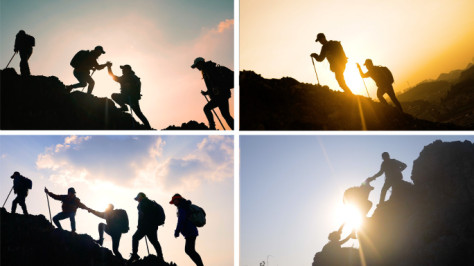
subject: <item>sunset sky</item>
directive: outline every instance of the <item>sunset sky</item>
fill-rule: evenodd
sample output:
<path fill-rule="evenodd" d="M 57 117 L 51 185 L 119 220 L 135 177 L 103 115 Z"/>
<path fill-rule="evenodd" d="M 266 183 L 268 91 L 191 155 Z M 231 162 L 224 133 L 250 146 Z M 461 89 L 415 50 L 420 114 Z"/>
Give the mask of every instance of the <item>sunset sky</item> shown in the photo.
<path fill-rule="evenodd" d="M 425 146 L 439 139 L 445 141 L 468 140 L 474 143 L 474 136 L 373 136 L 241 136 L 240 141 L 240 235 L 240 266 L 254 266 L 268 259 L 269 265 L 311 265 L 315 254 L 328 242 L 327 236 L 331 232 L 337 230 L 343 221 L 341 214 L 342 201 L 344 190 L 354 186 L 358 186 L 368 177 L 372 176 L 379 171 L 382 161 L 381 154 L 386 151 L 394 158 L 407 164 L 408 168 L 403 171 L 403 179 L 410 182 L 413 163 Z M 369 198 L 376 206 L 385 177 L 381 176 L 370 184 L 375 187 Z M 350 240 L 343 247 L 358 246 L 356 240 Z M 349 234 L 345 227 L 342 238 Z"/>
<path fill-rule="evenodd" d="M 191 265 L 192 261 L 184 252 L 185 241 L 183 237 L 174 238 L 174 230 L 177 222 L 176 207 L 168 202 L 176 192 L 203 208 L 206 212 L 207 224 L 199 230 L 196 247 L 206 265 L 233 265 L 234 259 L 233 253 L 234 211 L 233 204 L 234 146 L 233 137 L 229 136 L 8 136 L 2 135 L 0 141 L 0 194 L 5 200 L 12 186 L 11 176 L 15 170 L 34 181 L 26 201 L 29 212 L 34 215 L 42 214 L 49 220 L 48 210 L 44 187 L 56 194 L 67 194 L 68 187 L 75 187 L 78 197 L 87 206 L 102 212 L 109 203 L 115 204 L 115 208 L 126 209 L 130 223 L 130 231 L 122 236 L 119 250 L 124 257 L 128 258 L 131 251 L 132 236 L 136 229 L 138 218 L 135 197 L 140 191 L 163 206 L 166 216 L 165 226 L 159 228 L 158 237 L 162 247 L 165 260 L 175 262 L 179 265 Z M 87 233 L 95 239 L 98 239 L 97 224 L 105 221 L 83 210 L 78 209 L 76 219 L 78 234 Z M 50 199 L 51 211 L 52 216 L 61 211 L 61 202 Z M 142 257 L 147 254 L 145 240 L 141 240 L 138 253 Z M 10 212 L 12 200 L 16 197 L 12 193 L 5 206 Z M 65 230 L 70 230 L 70 220 L 62 220 L 62 225 Z M 104 246 L 111 249 L 111 238 L 106 234 Z M 18 205 L 17 213 L 23 213 Z M 149 252 L 155 252 L 152 247 Z"/>
<path fill-rule="evenodd" d="M 315 0 L 264 0 L 258 1 L 240 0 L 240 70 L 252 70 L 266 78 L 279 78 L 287 76 L 295 78 L 301 82 L 317 83 L 312 63 L 309 55 L 314 52 L 320 54 L 321 44 L 314 42 L 319 31 L 325 33 L 328 40 L 336 40 L 341 42 L 349 61 L 347 65 L 345 75 L 348 85 L 354 93 L 366 95 L 365 89 L 356 67 L 356 61 L 362 65 L 366 58 L 371 58 L 375 65 L 386 65 L 393 73 L 395 80 L 394 87 L 397 92 L 424 80 L 437 78 L 439 74 L 457 69 L 464 69 L 474 58 L 474 17 L 471 13 L 474 9 L 474 1 L 470 0 L 451 1 L 447 0 L 416 0 L 387 1 L 367 0 L 354 1 L 340 0 L 329 1 Z M 334 90 L 340 90 L 333 73 L 329 69 L 329 65 L 326 61 L 316 64 L 320 82 Z M 375 97 L 376 87 L 371 79 L 365 79 L 371 96 Z"/>
<path fill-rule="evenodd" d="M 0 0 L 0 60 L 4 68 L 13 54 L 13 49 L 16 33 L 22 29 L 36 38 L 36 46 L 30 59 L 30 68 L 33 75 L 57 76 L 66 85 L 77 83 L 69 62 L 78 50 L 91 50 L 97 45 L 102 45 L 107 53 L 98 58 L 100 65 L 110 60 L 114 64 L 112 68 L 116 75 L 121 75 L 120 65 L 129 64 L 141 79 L 143 96 L 140 102 L 141 108 L 153 128 L 161 129 L 193 120 L 208 123 L 202 110 L 206 102 L 200 91 L 206 89 L 199 70 L 189 68 L 196 57 L 203 57 L 234 70 L 233 50 L 234 46 L 234 0 L 175 1 L 157 0 L 120 1 L 106 0 L 94 1 L 90 0 L 76 1 L 44 0 L 40 1 L 26 0 Z M 94 73 L 93 78 L 96 82 L 93 94 L 100 97 L 109 97 L 113 93 L 118 93 L 120 85 L 112 80 L 105 69 Z M 19 55 L 10 64 L 19 72 Z M 233 115 L 233 95 L 230 101 L 231 114 Z"/>

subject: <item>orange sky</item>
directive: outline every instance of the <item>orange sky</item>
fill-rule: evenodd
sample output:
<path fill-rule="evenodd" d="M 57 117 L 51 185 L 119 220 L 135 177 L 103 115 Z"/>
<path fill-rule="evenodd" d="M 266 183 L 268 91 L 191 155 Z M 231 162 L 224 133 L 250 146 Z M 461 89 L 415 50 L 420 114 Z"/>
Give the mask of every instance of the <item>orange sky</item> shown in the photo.
<path fill-rule="evenodd" d="M 439 74 L 456 69 L 463 69 L 473 60 L 474 26 L 474 1 L 469 0 L 451 1 L 444 0 L 438 1 L 421 0 L 383 1 L 368 0 L 354 1 L 263 0 L 258 2 L 246 0 L 241 0 L 240 5 L 240 70 L 252 70 L 268 78 L 293 77 L 302 82 L 316 83 L 315 73 L 309 55 L 314 52 L 319 53 L 322 45 L 314 42 L 317 33 L 324 32 L 328 40 L 337 40 L 341 42 L 349 59 L 345 74 L 349 86 L 355 93 L 366 95 L 362 81 L 355 66 L 356 62 L 363 63 L 366 58 L 371 58 L 375 65 L 384 65 L 390 68 L 395 78 L 394 89 L 398 91 L 406 89 L 408 81 L 412 86 L 423 80 L 437 78 Z M 316 65 L 321 84 L 328 85 L 333 89 L 339 89 L 333 73 L 329 69 L 329 64 L 325 61 Z M 366 81 L 371 96 L 375 96 L 375 83 L 370 79 Z"/>

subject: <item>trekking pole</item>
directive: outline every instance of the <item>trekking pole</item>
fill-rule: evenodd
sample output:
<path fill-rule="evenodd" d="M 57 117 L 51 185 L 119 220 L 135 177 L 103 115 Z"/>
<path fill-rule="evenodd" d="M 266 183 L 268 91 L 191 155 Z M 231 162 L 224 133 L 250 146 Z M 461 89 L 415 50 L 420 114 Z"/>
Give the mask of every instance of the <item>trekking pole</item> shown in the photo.
<path fill-rule="evenodd" d="M 145 239 L 147 250 L 149 256 L 150 254 L 148 244 L 146 235 L 145 237 Z"/>
<path fill-rule="evenodd" d="M 9 197 L 9 196 L 11 193 L 13 189 L 13 185 L 3 205 L 2 208 L 4 207 Z"/>
<path fill-rule="evenodd" d="M 51 225 L 52 223 L 51 212 L 50 207 L 48 194 L 45 192 L 47 200 L 49 212 L 50 220 Z"/>
<path fill-rule="evenodd" d="M 311 57 L 314 69 L 317 79 L 318 83 L 319 86 L 320 84 L 319 80 L 315 66 L 314 59 L 315 58 Z"/>
<path fill-rule="evenodd" d="M 368 97 L 370 98 L 369 92 L 368 91 L 364 78 L 361 76 L 364 86 L 365 86 Z M 359 69 L 360 67 L 361 66 L 357 63 L 356 63 L 358 67 Z"/>
<path fill-rule="evenodd" d="M 97 69 L 94 69 L 90 76 L 92 77 L 92 76 L 96 70 Z M 84 89 L 87 85 L 86 83 L 86 86 L 83 87 L 81 91 L 82 93 Z"/>
<path fill-rule="evenodd" d="M 14 52 L 14 54 L 10 60 L 5 68 L 9 68 L 8 67 L 14 57 L 17 53 L 18 52 Z"/>
<path fill-rule="evenodd" d="M 131 114 L 130 112 L 132 119 L 132 129 L 134 129 L 133 116 L 133 110 L 131 102 L 131 98 L 130 96 L 128 97 L 129 101 L 130 110 Z"/>
<path fill-rule="evenodd" d="M 212 110 L 214 114 L 217 118 L 223 129 L 226 130 L 226 129 L 221 121 L 219 117 L 214 109 L 212 109 Z M 207 101 L 209 104 L 209 101 L 206 95 L 203 95 Z"/>

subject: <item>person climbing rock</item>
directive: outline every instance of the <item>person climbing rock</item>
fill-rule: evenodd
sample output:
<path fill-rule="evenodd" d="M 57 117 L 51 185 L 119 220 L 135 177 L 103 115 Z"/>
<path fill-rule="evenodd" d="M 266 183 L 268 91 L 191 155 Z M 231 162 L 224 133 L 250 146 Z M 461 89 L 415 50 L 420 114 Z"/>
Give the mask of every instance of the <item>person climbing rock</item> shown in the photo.
<path fill-rule="evenodd" d="M 19 172 L 15 171 L 11 177 L 13 180 L 13 189 L 15 194 L 17 194 L 17 197 L 13 200 L 12 205 L 11 213 L 15 213 L 18 204 L 21 206 L 22 210 L 25 215 L 28 215 L 27 207 L 25 201 L 28 194 L 28 190 L 33 188 L 32 187 L 32 182 L 29 178 L 22 176 Z"/>
<path fill-rule="evenodd" d="M 49 195 L 50 197 L 54 199 L 62 202 L 62 212 L 58 213 L 57 215 L 53 217 L 53 222 L 59 229 L 63 229 L 59 221 L 65 219 L 69 218 L 71 225 L 71 230 L 74 234 L 76 231 L 76 226 L 75 217 L 77 208 L 85 209 L 89 209 L 85 205 L 81 203 L 80 199 L 76 197 L 76 190 L 72 187 L 68 189 L 68 195 L 56 195 L 51 192 L 46 188 L 44 189 L 45 193 Z"/>
<path fill-rule="evenodd" d="M 14 46 L 14 53 L 19 52 L 20 58 L 20 70 L 21 76 L 29 76 L 31 75 L 29 66 L 28 61 L 31 56 L 33 51 L 33 47 L 35 46 L 35 39 L 34 37 L 27 34 L 24 30 L 21 30 L 17 33 Z"/>
<path fill-rule="evenodd" d="M 346 224 L 342 224 L 338 230 L 339 231 L 334 231 L 329 234 L 328 236 L 329 242 L 323 247 L 322 252 L 327 252 L 332 253 L 336 252 L 341 249 L 341 246 L 345 243 L 351 238 L 355 238 L 355 230 L 352 231 L 345 239 L 341 240 L 342 231 L 345 225 Z"/>
<path fill-rule="evenodd" d="M 71 60 L 70 64 L 74 69 L 73 73 L 79 83 L 74 84 L 66 86 L 66 90 L 69 92 L 76 88 L 84 87 L 88 84 L 87 94 L 91 94 L 95 85 L 95 82 L 92 78 L 90 74 L 90 70 L 100 70 L 106 67 L 107 63 L 102 65 L 98 64 L 97 60 L 100 55 L 105 54 L 105 52 L 102 46 L 97 46 L 92 50 L 82 50 L 76 53 L 72 60 Z"/>

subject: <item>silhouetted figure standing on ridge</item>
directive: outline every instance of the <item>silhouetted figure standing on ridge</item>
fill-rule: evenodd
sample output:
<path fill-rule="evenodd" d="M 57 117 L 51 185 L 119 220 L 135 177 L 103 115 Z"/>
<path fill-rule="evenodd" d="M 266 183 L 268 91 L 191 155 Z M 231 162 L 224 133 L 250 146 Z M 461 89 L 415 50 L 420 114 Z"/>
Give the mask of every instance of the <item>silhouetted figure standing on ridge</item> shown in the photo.
<path fill-rule="evenodd" d="M 116 103 L 120 105 L 122 111 L 128 111 L 126 104 L 130 105 L 130 106 L 137 116 L 149 130 L 151 127 L 148 121 L 142 112 L 139 105 L 139 101 L 141 98 L 141 83 L 140 79 L 135 74 L 130 65 L 124 65 L 119 67 L 122 69 L 122 76 L 120 77 L 114 75 L 111 68 L 112 63 L 108 62 L 107 65 L 109 75 L 117 82 L 121 84 L 120 93 L 114 93 L 110 96 Z"/>
<path fill-rule="evenodd" d="M 199 57 L 194 60 L 194 64 L 190 68 L 196 68 L 201 71 L 204 80 L 208 91 L 200 91 L 205 96 L 209 94 L 210 100 L 204 107 L 204 112 L 209 122 L 209 129 L 216 130 L 215 123 L 212 112 L 214 108 L 218 107 L 222 115 L 226 121 L 229 127 L 233 130 L 234 126 L 234 120 L 229 111 L 229 100 L 231 96 L 231 92 L 230 89 L 234 87 L 233 82 L 233 71 L 223 66 L 218 65 L 211 61 L 205 61 L 203 57 Z"/>
<path fill-rule="evenodd" d="M 381 175 L 385 173 L 385 182 L 382 188 L 380 196 L 379 205 L 383 203 L 385 200 L 386 193 L 390 187 L 399 182 L 403 179 L 402 171 L 406 169 L 407 165 L 406 164 L 395 159 L 391 159 L 388 152 L 383 152 L 382 155 L 383 160 L 380 171 L 373 176 L 366 179 L 366 182 L 371 182 Z"/>
<path fill-rule="evenodd" d="M 119 258 L 123 260 L 123 258 L 119 250 L 119 246 L 122 233 L 126 233 L 129 229 L 128 218 L 127 213 L 123 210 L 114 210 L 114 206 L 111 204 L 109 204 L 104 212 L 99 212 L 92 209 L 88 208 L 88 211 L 92 213 L 98 217 L 106 220 L 106 224 L 102 223 L 98 224 L 99 238 L 96 242 L 101 246 L 103 245 L 104 236 L 104 231 L 111 236 L 112 240 L 112 245 L 114 254 Z"/>
<path fill-rule="evenodd" d="M 28 194 L 28 190 L 32 188 L 32 184 L 31 180 L 21 175 L 19 172 L 15 171 L 13 175 L 11 177 L 13 180 L 13 189 L 15 194 L 17 194 L 17 197 L 13 200 L 12 205 L 11 213 L 16 213 L 17 203 L 21 206 L 22 210 L 25 215 L 28 215 L 28 213 L 25 201 Z"/>
<path fill-rule="evenodd" d="M 164 260 L 161 247 L 157 237 L 158 226 L 164 224 L 165 216 L 164 212 L 162 207 L 154 201 L 149 200 L 144 193 L 140 192 L 135 199 L 139 203 L 137 207 L 138 211 L 138 223 L 137 230 L 134 234 L 132 238 L 132 253 L 129 262 L 132 262 L 140 258 L 137 253 L 138 251 L 139 242 L 143 237 L 147 236 L 151 243 L 154 247 L 156 251 L 158 260 L 163 262 Z"/>
<path fill-rule="evenodd" d="M 364 64 L 367 68 L 369 72 L 363 73 L 363 72 L 359 64 L 357 64 L 360 74 L 363 78 L 371 77 L 375 82 L 378 88 L 377 91 L 377 96 L 380 102 L 389 105 L 383 96 L 386 92 L 392 101 L 401 112 L 403 112 L 402 107 L 400 103 L 397 99 L 392 85 L 394 81 L 393 76 L 389 69 L 383 66 L 374 66 L 371 59 L 366 59 Z"/>
<path fill-rule="evenodd" d="M 341 235 L 345 224 L 342 224 L 338 230 L 338 231 L 331 232 L 328 236 L 329 242 L 323 247 L 322 252 L 329 252 L 331 253 L 336 252 L 342 248 L 340 247 L 350 239 L 350 238 L 355 236 L 355 231 L 352 231 L 345 239 L 341 240 Z"/>
<path fill-rule="evenodd" d="M 315 42 L 321 42 L 322 46 L 320 54 L 312 53 L 311 57 L 315 58 L 318 62 L 322 62 L 326 57 L 330 65 L 330 70 L 335 73 L 336 80 L 337 80 L 340 87 L 347 93 L 352 94 L 351 90 L 350 90 L 345 81 L 344 76 L 344 72 L 346 67 L 347 59 L 346 55 L 339 41 L 328 41 L 323 33 L 319 33 Z"/>
<path fill-rule="evenodd" d="M 66 90 L 69 92 L 76 88 L 84 87 L 89 84 L 87 91 L 88 94 L 91 94 L 94 87 L 95 83 L 90 74 L 90 70 L 100 70 L 106 67 L 107 63 L 102 65 L 98 64 L 97 60 L 100 55 L 105 54 L 105 52 L 102 46 L 97 46 L 92 50 L 82 50 L 77 53 L 76 54 L 71 61 L 70 64 L 74 69 L 73 73 L 79 82 L 79 83 L 71 85 L 66 86 Z"/>
<path fill-rule="evenodd" d="M 69 218 L 71 225 L 71 230 L 74 234 L 76 230 L 75 216 L 77 208 L 88 209 L 85 205 L 81 203 L 79 198 L 76 197 L 76 190 L 72 187 L 68 189 L 68 195 L 56 195 L 48 191 L 47 187 L 44 190 L 50 197 L 54 199 L 62 202 L 62 212 L 58 213 L 57 215 L 53 217 L 53 222 L 59 229 L 63 229 L 59 221 L 65 219 Z"/>
<path fill-rule="evenodd" d="M 203 266 L 202 260 L 200 256 L 195 249 L 196 239 L 198 235 L 198 231 L 196 226 L 188 219 L 190 215 L 191 211 L 190 212 L 191 201 L 184 199 L 180 194 L 176 194 L 171 198 L 170 204 L 174 204 L 178 210 L 178 220 L 174 235 L 176 239 L 180 233 L 184 236 L 186 240 L 185 247 L 185 251 L 192 260 L 197 266 Z"/>
<path fill-rule="evenodd" d="M 27 34 L 26 34 L 24 30 L 20 30 L 17 34 L 16 36 L 14 48 L 14 52 L 19 52 L 20 56 L 20 71 L 22 76 L 30 76 L 30 71 L 28 61 L 33 52 L 33 48 L 35 45 L 35 39 L 34 37 Z"/>

